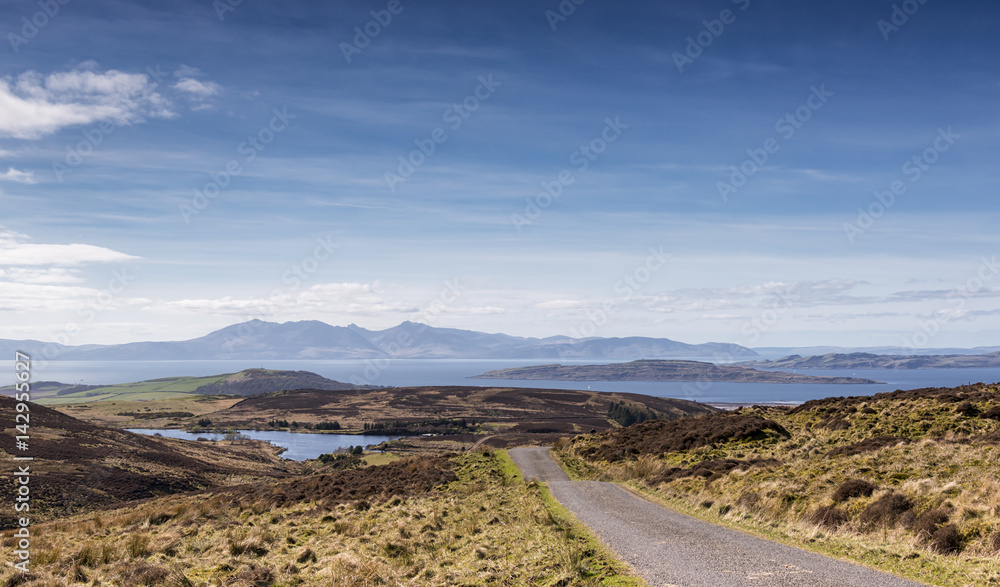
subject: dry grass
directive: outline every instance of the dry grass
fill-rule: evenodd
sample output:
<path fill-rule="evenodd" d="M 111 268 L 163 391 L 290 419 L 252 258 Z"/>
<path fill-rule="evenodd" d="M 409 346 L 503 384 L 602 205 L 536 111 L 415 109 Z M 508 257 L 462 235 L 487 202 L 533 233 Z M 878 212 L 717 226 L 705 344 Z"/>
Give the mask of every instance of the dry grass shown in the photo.
<path fill-rule="evenodd" d="M 621 577 L 591 544 L 573 537 L 561 522 L 552 516 L 537 487 L 517 478 L 504 454 L 478 452 L 456 457 L 457 480 L 431 491 L 407 496 L 374 496 L 359 500 L 291 500 L 278 507 L 257 507 L 258 490 L 245 499 L 233 499 L 233 491 L 167 497 L 130 508 L 79 516 L 34 527 L 33 579 L 21 584 L 35 586 L 85 583 L 97 585 L 250 586 L 336 585 L 340 587 L 366 587 L 378 585 L 553 585 L 576 586 L 612 584 Z M 422 471 L 418 461 L 396 461 L 397 471 Z M 6 570 L 0 581 L 15 577 Z M 287 491 L 277 483 L 275 493 Z"/>
<path fill-rule="evenodd" d="M 616 435 L 637 446 L 635 431 L 579 437 L 558 447 L 562 458 L 579 476 L 631 483 L 651 495 L 692 514 L 840 556 L 940 585 L 979 585 L 1000 583 L 1000 422 L 983 416 L 1000 403 L 997 387 L 979 385 L 926 396 L 913 392 L 869 398 L 839 398 L 794 409 L 743 409 L 744 414 L 772 420 L 790 433 L 718 441 L 686 450 L 647 451 L 616 458 Z M 719 426 L 706 421 L 701 427 L 708 430 Z"/>

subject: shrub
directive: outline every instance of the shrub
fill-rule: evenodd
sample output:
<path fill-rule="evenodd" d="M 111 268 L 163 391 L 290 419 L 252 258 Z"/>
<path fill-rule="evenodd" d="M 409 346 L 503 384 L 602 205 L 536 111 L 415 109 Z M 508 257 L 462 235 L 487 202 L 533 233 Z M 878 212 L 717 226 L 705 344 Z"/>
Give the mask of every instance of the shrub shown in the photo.
<path fill-rule="evenodd" d="M 836 489 L 832 497 L 833 501 L 837 503 L 841 503 L 855 497 L 870 497 L 876 489 L 876 485 L 864 479 L 852 479 L 844 482 Z"/>
<path fill-rule="evenodd" d="M 914 533 L 922 540 L 927 541 L 931 540 L 942 525 L 946 524 L 949 519 L 949 513 L 943 508 L 937 508 L 926 511 L 917 518 L 913 528 Z"/>
<path fill-rule="evenodd" d="M 905 496 L 895 493 L 888 493 L 871 504 L 863 510 L 859 518 L 863 528 L 870 529 L 876 526 L 890 527 L 896 525 L 905 513 L 909 512 L 912 508 L 912 504 Z"/>
<path fill-rule="evenodd" d="M 959 551 L 961 546 L 960 537 L 956 524 L 948 524 L 938 529 L 931 538 L 930 547 L 936 552 L 943 554 L 955 553 Z"/>
<path fill-rule="evenodd" d="M 979 415 L 979 411 L 970 401 L 964 401 L 956 406 L 955 412 L 967 417 L 974 417 Z"/>
<path fill-rule="evenodd" d="M 848 516 L 840 507 L 832 506 L 822 506 L 815 509 L 807 518 L 809 522 L 815 524 L 833 528 L 837 527 L 848 521 Z"/>
<path fill-rule="evenodd" d="M 993 406 L 980 415 L 984 418 L 996 420 L 1000 420 L 1000 405 L 996 406 Z"/>

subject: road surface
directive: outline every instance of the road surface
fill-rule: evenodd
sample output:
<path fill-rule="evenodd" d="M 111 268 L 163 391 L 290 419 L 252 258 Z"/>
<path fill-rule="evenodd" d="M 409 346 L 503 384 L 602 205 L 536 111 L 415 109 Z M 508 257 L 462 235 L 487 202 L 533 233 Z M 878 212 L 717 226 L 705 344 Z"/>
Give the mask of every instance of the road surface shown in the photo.
<path fill-rule="evenodd" d="M 783 586 L 821 587 L 918 587 L 922 584 L 814 553 L 772 542 L 696 519 L 673 511 L 641 498 L 614 484 L 592 481 L 571 481 L 559 465 L 552 459 L 548 448 L 524 447 L 510 450 L 509 454 L 526 478 L 546 482 L 553 496 L 587 526 L 612 550 L 653 587 L 760 587 Z"/>

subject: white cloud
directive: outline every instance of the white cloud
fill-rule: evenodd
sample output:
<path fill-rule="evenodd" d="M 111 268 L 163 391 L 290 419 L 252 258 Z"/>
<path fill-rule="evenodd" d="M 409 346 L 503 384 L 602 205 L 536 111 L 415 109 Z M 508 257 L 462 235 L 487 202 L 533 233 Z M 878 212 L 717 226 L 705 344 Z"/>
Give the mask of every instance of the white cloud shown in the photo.
<path fill-rule="evenodd" d="M 34 172 L 27 172 L 18 170 L 11 167 L 6 173 L 0 174 L 0 180 L 10 181 L 27 184 L 33 184 L 38 182 L 34 178 Z"/>
<path fill-rule="evenodd" d="M 108 296 L 109 292 L 87 287 L 7 282 L 0 280 L 0 311 L 45 313 L 52 312 L 80 310 L 89 307 L 100 311 L 116 309 L 120 303 L 134 305 L 131 299 Z"/>
<path fill-rule="evenodd" d="M 156 85 L 144 74 L 132 74 L 111 70 L 102 73 L 89 70 L 90 63 L 70 71 L 52 73 L 46 76 L 34 71 L 24 73 L 15 78 L 0 79 L 0 137 L 31 139 L 54 133 L 67 126 L 83 125 L 110 120 L 119 125 L 127 125 L 143 121 L 147 117 L 175 117 L 168 100 L 155 91 Z"/>
<path fill-rule="evenodd" d="M 152 303 L 147 309 L 157 311 L 175 311 L 212 315 L 228 315 L 246 319 L 254 317 L 273 320 L 314 319 L 326 316 L 383 317 L 394 314 L 398 320 L 416 318 L 425 320 L 427 315 L 494 315 L 507 313 L 507 309 L 498 305 L 454 306 L 443 304 L 433 304 L 428 307 L 426 298 L 390 299 L 390 295 L 382 291 L 377 282 L 372 284 L 347 282 L 318 284 L 299 291 L 276 290 L 269 297 L 256 297 L 236 298 L 229 296 L 211 299 L 188 299 Z"/>
<path fill-rule="evenodd" d="M 387 302 L 375 284 L 353 283 L 329 283 L 315 285 L 301 291 L 290 291 L 276 290 L 268 297 L 234 299 L 228 296 L 215 299 L 190 299 L 153 304 L 152 309 L 177 310 L 199 313 L 267 317 L 291 317 L 303 315 L 330 313 L 346 313 L 358 315 L 378 315 L 386 313 L 411 313 L 420 310 L 416 305 L 396 302 Z"/>
<path fill-rule="evenodd" d="M 36 244 L 26 242 L 25 235 L 0 228 L 0 266 L 42 266 L 69 267 L 89 263 L 99 263 L 132 261 L 140 258 L 103 247 L 92 245 L 75 243 L 71 244 Z"/>
<path fill-rule="evenodd" d="M 77 270 L 58 267 L 42 268 L 33 268 L 14 267 L 4 270 L 0 268 L 0 277 L 17 283 L 28 284 L 58 284 L 79 283 L 83 281 Z"/>
<path fill-rule="evenodd" d="M 540 309 L 553 310 L 576 309 L 582 308 L 584 305 L 581 301 L 560 299 L 558 300 L 553 300 L 536 304 L 536 307 Z"/>
<path fill-rule="evenodd" d="M 181 79 L 173 86 L 175 89 L 193 94 L 200 97 L 206 97 L 218 94 L 221 90 L 221 86 L 213 82 L 202 82 L 190 77 L 186 77 Z"/>

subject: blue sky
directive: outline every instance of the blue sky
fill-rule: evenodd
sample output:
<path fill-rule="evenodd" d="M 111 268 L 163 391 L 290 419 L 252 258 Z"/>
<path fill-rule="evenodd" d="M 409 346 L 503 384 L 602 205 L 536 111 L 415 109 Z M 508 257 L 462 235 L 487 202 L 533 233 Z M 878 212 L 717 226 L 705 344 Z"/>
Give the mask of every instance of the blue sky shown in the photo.
<path fill-rule="evenodd" d="M 33 338 L 78 344 L 190 338 L 244 319 L 317 320 L 382 329 L 404 320 L 519 335 L 659 336 L 691 342 L 724 341 L 748 345 L 971 346 L 1000 344 L 999 219 L 997 5 L 973 1 L 714 2 L 359 2 L 169 1 L 165 2 L 0 1 L 0 338 Z"/>

